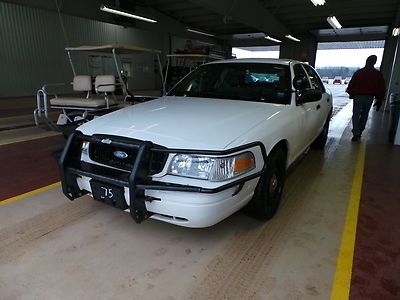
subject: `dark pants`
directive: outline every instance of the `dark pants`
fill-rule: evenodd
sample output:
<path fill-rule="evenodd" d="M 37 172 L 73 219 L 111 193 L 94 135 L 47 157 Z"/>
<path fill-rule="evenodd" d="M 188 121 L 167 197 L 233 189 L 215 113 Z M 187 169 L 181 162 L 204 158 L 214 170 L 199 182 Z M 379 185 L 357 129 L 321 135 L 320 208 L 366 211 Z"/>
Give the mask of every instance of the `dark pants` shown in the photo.
<path fill-rule="evenodd" d="M 360 136 L 365 128 L 368 119 L 369 111 L 372 105 L 374 98 L 374 96 L 364 95 L 360 95 L 358 96 L 354 96 L 353 105 L 353 114 L 352 119 L 353 129 L 352 131 L 354 136 Z"/>

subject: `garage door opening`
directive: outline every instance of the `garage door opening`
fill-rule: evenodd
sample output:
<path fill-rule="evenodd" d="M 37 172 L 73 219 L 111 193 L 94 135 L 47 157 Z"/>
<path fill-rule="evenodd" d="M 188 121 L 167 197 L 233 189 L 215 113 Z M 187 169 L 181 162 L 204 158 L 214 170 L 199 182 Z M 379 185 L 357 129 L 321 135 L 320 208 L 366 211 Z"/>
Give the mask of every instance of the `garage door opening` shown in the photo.
<path fill-rule="evenodd" d="M 341 42 L 319 43 L 316 58 L 316 68 L 324 83 L 331 91 L 334 99 L 334 109 L 333 114 L 335 114 L 350 102 L 348 95 L 345 91 L 349 82 L 355 71 L 365 66 L 365 62 L 368 56 L 372 55 L 376 55 L 378 59 L 375 66 L 378 70 L 382 62 L 385 41 L 380 41 L 365 41 Z"/>
<path fill-rule="evenodd" d="M 280 46 L 265 46 L 261 47 L 242 47 L 232 48 L 232 54 L 238 58 L 279 58 L 280 50 Z"/>
<path fill-rule="evenodd" d="M 340 76 L 344 79 L 347 77 L 351 77 L 354 72 L 365 65 L 366 58 L 371 55 L 375 55 L 378 57 L 377 64 L 374 66 L 379 69 L 382 61 L 384 46 L 384 41 L 359 41 L 355 42 L 342 42 L 320 43 L 318 45 L 316 60 L 316 67 L 322 77 L 326 76 L 333 80 L 333 76 Z"/>

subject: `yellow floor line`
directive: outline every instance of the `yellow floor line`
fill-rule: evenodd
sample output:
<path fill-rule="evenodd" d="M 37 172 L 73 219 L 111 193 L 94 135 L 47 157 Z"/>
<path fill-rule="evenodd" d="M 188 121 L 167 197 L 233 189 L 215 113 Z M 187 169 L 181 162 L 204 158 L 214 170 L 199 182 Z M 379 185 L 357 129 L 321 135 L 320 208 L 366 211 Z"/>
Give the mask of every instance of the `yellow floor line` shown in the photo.
<path fill-rule="evenodd" d="M 42 134 L 34 135 L 27 137 L 15 138 L 7 140 L 3 142 L 0 142 L 0 146 L 2 146 L 17 143 L 34 140 L 50 137 L 58 135 L 62 135 L 58 132 L 49 132 L 51 133 L 46 133 Z"/>
<path fill-rule="evenodd" d="M 61 185 L 61 182 L 57 182 L 47 186 L 37 189 L 34 190 L 23 194 L 0 201 L 0 206 L 10 203 L 15 201 L 20 200 L 27 197 L 52 189 Z"/>
<path fill-rule="evenodd" d="M 365 157 L 365 150 L 366 146 L 363 142 L 360 146 L 357 159 L 356 167 L 353 179 L 352 186 L 346 218 L 340 247 L 331 294 L 331 300 L 345 300 L 349 298 L 352 270 L 354 252 L 357 224 L 359 207 L 361 195 L 361 191 L 363 178 Z"/>

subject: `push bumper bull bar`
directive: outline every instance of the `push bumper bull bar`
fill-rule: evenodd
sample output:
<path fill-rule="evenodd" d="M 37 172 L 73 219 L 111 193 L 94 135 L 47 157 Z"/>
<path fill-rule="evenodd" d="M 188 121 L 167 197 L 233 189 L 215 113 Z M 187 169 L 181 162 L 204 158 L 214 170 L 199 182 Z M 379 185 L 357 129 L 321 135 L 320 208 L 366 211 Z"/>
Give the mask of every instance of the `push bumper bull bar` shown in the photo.
<path fill-rule="evenodd" d="M 145 195 L 145 190 L 179 191 L 184 192 L 207 193 L 217 193 L 230 188 L 241 185 L 250 180 L 259 177 L 265 172 L 267 155 L 264 145 L 260 142 L 255 142 L 226 150 L 204 150 L 182 149 L 169 149 L 155 145 L 151 142 L 123 138 L 118 136 L 104 135 L 96 135 L 90 136 L 82 134 L 80 131 L 76 131 L 69 136 L 59 160 L 59 167 L 63 193 L 68 199 L 73 200 L 88 193 L 89 191 L 81 190 L 77 182 L 77 178 L 83 176 L 96 180 L 118 186 L 129 188 L 129 207 L 132 218 L 139 224 L 153 214 L 146 209 L 145 201 L 151 201 L 153 200 Z M 177 184 L 154 181 L 149 173 L 152 156 L 155 152 L 206 155 L 228 155 L 257 146 L 260 147 L 264 162 L 263 168 L 260 171 L 218 187 L 213 189 L 194 186 Z M 132 149 L 136 150 L 136 157 L 130 172 L 123 171 L 81 161 L 82 146 L 84 142 L 103 144 L 107 144 L 124 149 Z"/>

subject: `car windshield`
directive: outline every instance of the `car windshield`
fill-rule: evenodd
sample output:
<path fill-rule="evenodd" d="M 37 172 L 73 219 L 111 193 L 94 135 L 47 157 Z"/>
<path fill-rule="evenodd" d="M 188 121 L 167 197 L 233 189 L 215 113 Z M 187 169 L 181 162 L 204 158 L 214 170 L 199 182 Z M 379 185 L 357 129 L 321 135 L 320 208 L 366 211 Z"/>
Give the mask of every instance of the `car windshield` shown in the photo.
<path fill-rule="evenodd" d="M 292 88 L 291 90 L 290 70 L 288 66 L 278 64 L 256 63 L 222 63 L 210 64 L 201 66 L 191 73 L 175 86 L 168 94 L 168 96 L 175 96 L 213 98 L 250 101 L 283 104 L 290 104 Z"/>

